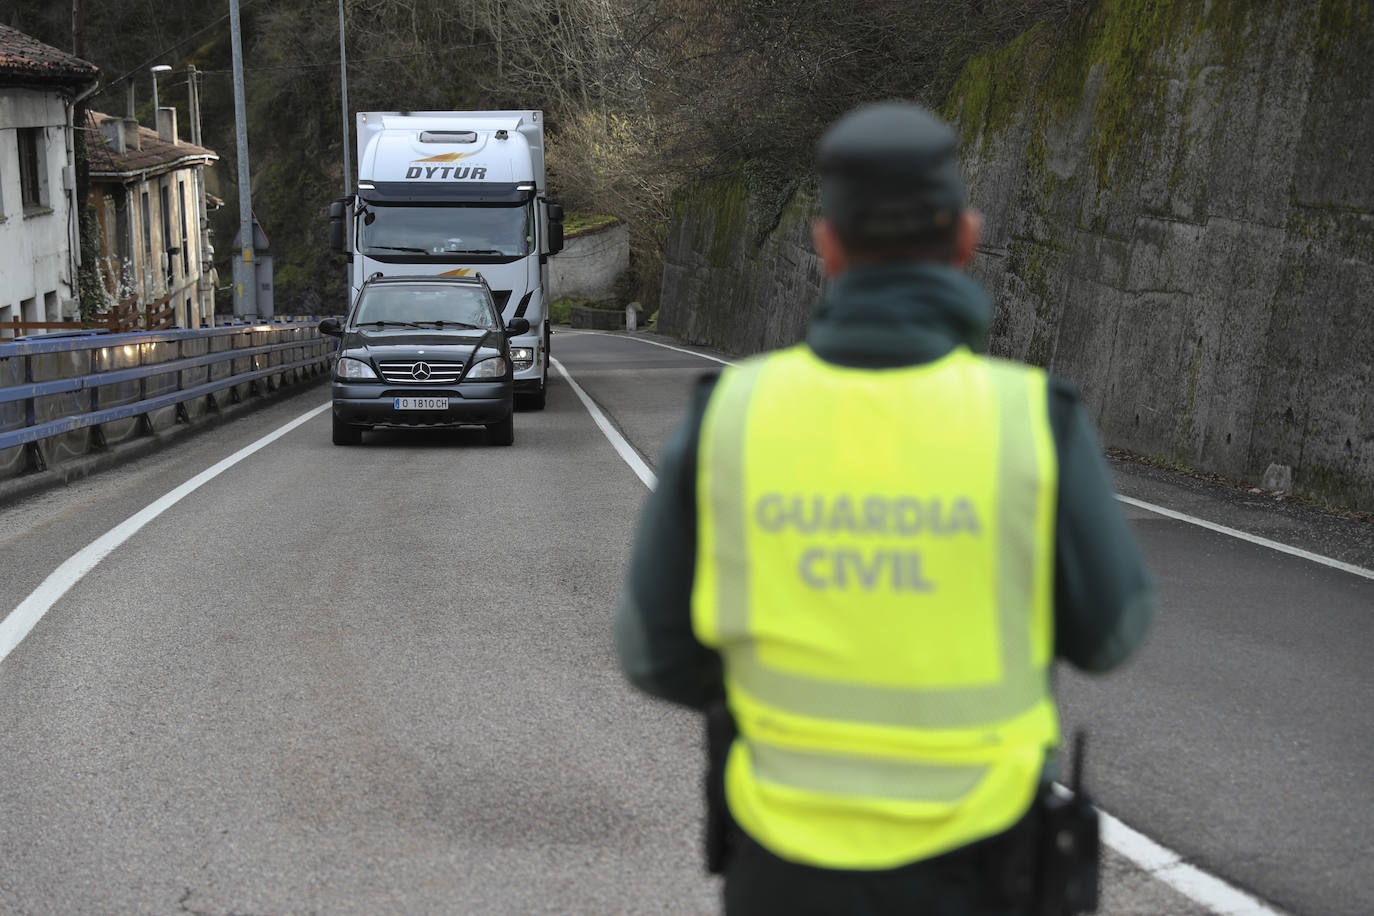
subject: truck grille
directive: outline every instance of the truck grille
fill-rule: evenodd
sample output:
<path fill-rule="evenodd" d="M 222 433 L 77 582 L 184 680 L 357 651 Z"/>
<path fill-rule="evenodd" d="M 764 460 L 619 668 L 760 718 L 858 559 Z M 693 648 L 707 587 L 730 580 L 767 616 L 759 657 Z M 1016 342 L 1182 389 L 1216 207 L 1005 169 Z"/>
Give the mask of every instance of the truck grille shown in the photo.
<path fill-rule="evenodd" d="M 422 384 L 455 384 L 463 371 L 462 362 L 415 360 L 380 361 L 379 367 L 384 380 L 391 383 Z"/>

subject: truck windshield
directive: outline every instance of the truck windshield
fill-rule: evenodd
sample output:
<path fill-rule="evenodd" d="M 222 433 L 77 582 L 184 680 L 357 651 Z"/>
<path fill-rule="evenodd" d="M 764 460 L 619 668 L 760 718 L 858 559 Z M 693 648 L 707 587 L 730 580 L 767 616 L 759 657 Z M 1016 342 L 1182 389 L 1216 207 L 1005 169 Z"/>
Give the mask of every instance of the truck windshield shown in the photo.
<path fill-rule="evenodd" d="M 421 206 L 370 206 L 359 214 L 358 251 L 370 255 L 392 255 L 403 253 L 448 257 L 459 255 L 475 255 L 517 257 L 528 255 L 534 250 L 534 235 L 531 204 L 449 204 Z"/>
<path fill-rule="evenodd" d="M 359 299 L 353 325 L 451 325 L 492 330 L 499 327 L 493 306 L 485 292 L 477 288 L 428 284 L 385 284 L 366 288 Z"/>

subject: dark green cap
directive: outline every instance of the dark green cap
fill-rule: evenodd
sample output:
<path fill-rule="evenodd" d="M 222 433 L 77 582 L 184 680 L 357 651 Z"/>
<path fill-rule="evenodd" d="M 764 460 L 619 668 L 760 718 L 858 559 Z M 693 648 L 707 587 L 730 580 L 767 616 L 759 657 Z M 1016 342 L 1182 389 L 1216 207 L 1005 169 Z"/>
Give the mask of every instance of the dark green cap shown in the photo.
<path fill-rule="evenodd" d="M 843 116 L 828 129 L 819 143 L 817 157 L 822 212 L 844 235 L 859 241 L 899 242 L 952 226 L 966 205 L 965 189 L 957 161 L 957 138 L 950 126 L 917 104 L 896 101 L 865 105 Z"/>

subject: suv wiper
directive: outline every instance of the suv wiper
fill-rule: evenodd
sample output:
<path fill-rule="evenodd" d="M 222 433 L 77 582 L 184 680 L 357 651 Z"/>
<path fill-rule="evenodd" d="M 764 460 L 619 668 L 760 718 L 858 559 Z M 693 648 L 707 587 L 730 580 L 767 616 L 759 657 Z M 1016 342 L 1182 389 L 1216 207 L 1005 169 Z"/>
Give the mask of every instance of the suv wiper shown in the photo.
<path fill-rule="evenodd" d="M 378 320 L 359 323 L 359 326 L 374 326 L 379 328 L 389 326 L 418 328 L 422 326 L 417 323 L 408 321 Z"/>
<path fill-rule="evenodd" d="M 429 320 L 418 322 L 421 325 L 431 325 L 441 329 L 446 327 L 450 327 L 466 329 L 482 329 L 481 326 L 464 322 L 445 320 Z"/>

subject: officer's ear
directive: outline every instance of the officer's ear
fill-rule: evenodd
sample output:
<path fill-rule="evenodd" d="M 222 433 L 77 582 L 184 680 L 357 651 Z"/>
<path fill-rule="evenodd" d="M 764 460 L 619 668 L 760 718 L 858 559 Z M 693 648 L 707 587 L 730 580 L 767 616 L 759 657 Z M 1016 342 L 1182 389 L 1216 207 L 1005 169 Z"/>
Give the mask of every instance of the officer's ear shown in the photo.
<path fill-rule="evenodd" d="M 983 222 L 981 214 L 975 209 L 967 208 L 960 213 L 956 229 L 956 239 L 953 265 L 960 269 L 966 269 L 971 263 L 982 234 Z"/>
<path fill-rule="evenodd" d="M 849 260 L 840 237 L 833 224 L 823 216 L 813 222 L 812 231 L 813 243 L 823 265 L 827 278 L 833 278 L 844 272 L 849 267 Z"/>

